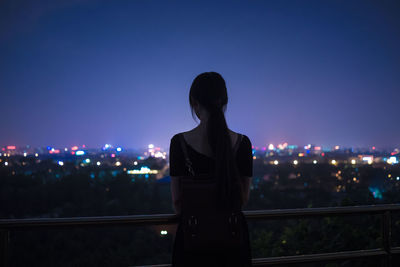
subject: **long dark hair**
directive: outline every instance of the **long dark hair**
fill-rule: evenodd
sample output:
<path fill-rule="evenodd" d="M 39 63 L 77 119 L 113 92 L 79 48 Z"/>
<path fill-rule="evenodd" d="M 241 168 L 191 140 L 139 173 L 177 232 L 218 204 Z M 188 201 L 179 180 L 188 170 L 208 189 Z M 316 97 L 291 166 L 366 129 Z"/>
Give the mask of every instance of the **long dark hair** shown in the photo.
<path fill-rule="evenodd" d="M 241 185 L 233 151 L 232 144 L 224 113 L 228 102 L 227 90 L 225 81 L 219 73 L 213 72 L 205 72 L 197 76 L 194 80 L 190 88 L 189 99 L 193 118 L 195 118 L 193 114 L 195 101 L 205 108 L 209 114 L 206 125 L 208 141 L 214 156 L 215 162 L 215 176 L 217 179 L 219 202 L 223 208 L 235 208 L 241 205 L 242 201 L 241 196 Z"/>

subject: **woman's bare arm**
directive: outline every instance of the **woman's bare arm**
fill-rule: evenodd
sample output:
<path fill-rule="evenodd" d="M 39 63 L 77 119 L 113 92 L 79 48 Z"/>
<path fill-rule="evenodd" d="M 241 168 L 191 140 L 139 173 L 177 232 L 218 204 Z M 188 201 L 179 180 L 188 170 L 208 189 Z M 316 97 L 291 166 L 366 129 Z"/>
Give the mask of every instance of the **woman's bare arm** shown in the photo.
<path fill-rule="evenodd" d="M 178 214 L 181 212 L 181 204 L 179 194 L 179 178 L 174 176 L 171 176 L 171 188 L 172 202 L 175 213 Z"/>
<path fill-rule="evenodd" d="M 243 195 L 242 194 L 243 203 L 242 207 L 243 207 L 248 203 L 250 191 L 250 186 L 252 179 L 252 177 L 243 177 Z"/>

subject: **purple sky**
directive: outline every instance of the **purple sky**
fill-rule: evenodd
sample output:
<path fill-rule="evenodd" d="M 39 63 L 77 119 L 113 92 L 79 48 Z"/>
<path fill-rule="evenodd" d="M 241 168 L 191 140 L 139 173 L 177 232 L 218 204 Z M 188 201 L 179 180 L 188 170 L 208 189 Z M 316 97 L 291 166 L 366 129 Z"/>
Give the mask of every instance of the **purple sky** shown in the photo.
<path fill-rule="evenodd" d="M 205 71 L 218 71 L 227 81 L 229 100 L 226 116 L 229 128 L 248 135 L 254 146 L 283 142 L 301 145 L 306 144 L 356 146 L 400 146 L 400 6 L 399 1 L 263 1 L 111 1 L 18 1 L 4 0 L 0 4 L 0 145 L 65 146 L 80 144 L 95 147 L 110 143 L 133 148 L 142 147 L 150 143 L 167 148 L 171 137 L 176 133 L 189 130 L 196 125 L 191 117 L 188 98 L 190 84 L 196 75 Z"/>

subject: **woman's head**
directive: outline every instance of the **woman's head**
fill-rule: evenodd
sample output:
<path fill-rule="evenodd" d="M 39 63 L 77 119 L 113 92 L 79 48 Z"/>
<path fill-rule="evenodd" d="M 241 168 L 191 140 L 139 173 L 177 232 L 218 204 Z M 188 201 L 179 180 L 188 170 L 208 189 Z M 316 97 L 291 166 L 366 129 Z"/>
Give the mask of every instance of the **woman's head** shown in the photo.
<path fill-rule="evenodd" d="M 189 101 L 191 108 L 193 118 L 195 112 L 197 116 L 201 121 L 205 121 L 208 118 L 210 114 L 220 111 L 224 112 L 228 101 L 227 90 L 226 86 L 225 81 L 222 76 L 218 73 L 214 72 L 206 72 L 197 76 L 194 80 L 190 88 Z"/>
<path fill-rule="evenodd" d="M 226 84 L 221 75 L 215 72 L 206 72 L 197 76 L 194 80 L 191 86 L 189 96 L 189 100 L 193 117 L 193 110 L 199 119 L 206 124 L 207 140 L 211 148 L 215 162 L 215 175 L 218 180 L 219 195 L 221 198 L 221 204 L 232 207 L 237 205 L 235 200 L 240 200 L 240 192 L 241 192 L 237 168 L 233 152 L 231 138 L 224 114 L 228 100 Z"/>

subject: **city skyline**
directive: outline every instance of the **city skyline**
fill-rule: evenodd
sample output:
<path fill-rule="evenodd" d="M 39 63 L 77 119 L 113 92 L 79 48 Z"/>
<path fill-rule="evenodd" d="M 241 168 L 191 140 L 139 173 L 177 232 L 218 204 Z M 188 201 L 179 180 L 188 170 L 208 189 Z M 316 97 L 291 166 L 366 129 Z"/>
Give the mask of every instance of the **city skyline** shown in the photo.
<path fill-rule="evenodd" d="M 255 146 L 283 143 L 302 145 L 313 144 L 332 147 L 338 145 L 345 147 L 400 147 L 400 127 L 398 115 L 398 100 L 400 96 L 400 31 L 399 2 L 345 1 L 308 1 L 306 6 L 301 1 L 284 2 L 278 1 L 192 2 L 144 1 L 103 3 L 99 1 L 26 2 L 2 1 L 0 8 L 0 32 L 0 90 L 1 94 L 0 145 L 69 147 L 84 144 L 88 147 L 100 147 L 106 143 L 117 144 L 123 147 L 136 148 L 152 143 L 167 149 L 173 135 L 197 126 L 191 117 L 188 99 L 190 84 L 196 75 L 205 71 L 218 71 L 227 82 L 229 100 L 226 113 L 228 126 L 233 130 L 247 135 Z"/>

